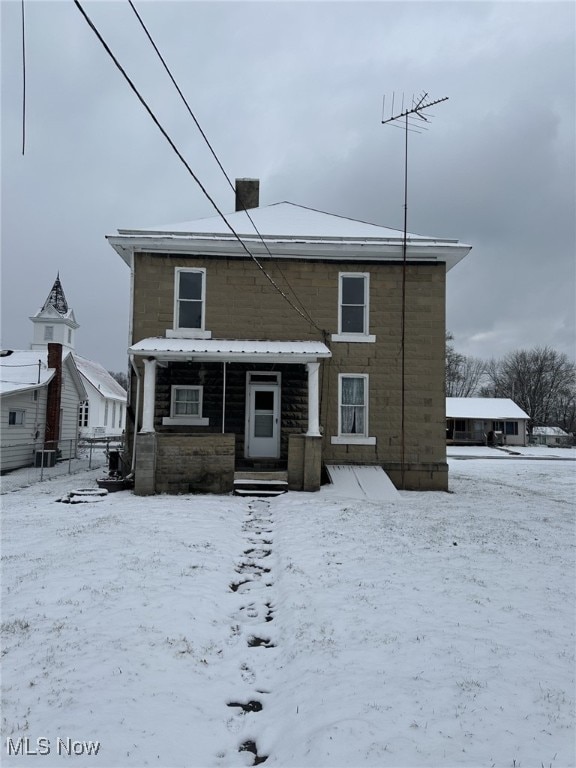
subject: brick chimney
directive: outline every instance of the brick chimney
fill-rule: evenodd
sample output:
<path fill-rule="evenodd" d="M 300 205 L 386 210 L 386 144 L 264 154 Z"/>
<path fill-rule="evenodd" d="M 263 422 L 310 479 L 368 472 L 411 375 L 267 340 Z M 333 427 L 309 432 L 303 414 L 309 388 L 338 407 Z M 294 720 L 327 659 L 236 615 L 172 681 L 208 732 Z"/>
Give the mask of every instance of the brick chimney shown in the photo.
<path fill-rule="evenodd" d="M 237 211 L 259 207 L 259 179 L 243 178 L 235 179 L 236 202 L 235 209 Z"/>
<path fill-rule="evenodd" d="M 60 437 L 60 417 L 62 385 L 62 345 L 57 343 L 48 343 L 48 358 L 47 363 L 49 368 L 55 369 L 55 375 L 48 384 L 47 395 L 46 425 L 45 434 L 46 449 L 56 449 L 58 441 Z"/>

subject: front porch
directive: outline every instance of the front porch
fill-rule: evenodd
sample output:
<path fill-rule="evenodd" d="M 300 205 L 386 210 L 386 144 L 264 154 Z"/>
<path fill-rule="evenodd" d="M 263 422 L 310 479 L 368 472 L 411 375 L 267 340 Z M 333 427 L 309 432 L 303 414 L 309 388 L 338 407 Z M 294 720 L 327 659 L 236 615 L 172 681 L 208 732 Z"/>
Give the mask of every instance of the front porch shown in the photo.
<path fill-rule="evenodd" d="M 137 377 L 136 411 L 140 416 L 140 427 L 134 438 L 135 493 L 141 495 L 157 493 L 230 493 L 234 488 L 235 473 L 241 471 L 285 471 L 290 490 L 319 490 L 322 464 L 321 438 L 319 419 L 319 395 L 320 359 L 331 356 L 326 346 L 318 342 L 272 342 L 252 341 L 147 339 L 132 348 L 132 365 Z"/>

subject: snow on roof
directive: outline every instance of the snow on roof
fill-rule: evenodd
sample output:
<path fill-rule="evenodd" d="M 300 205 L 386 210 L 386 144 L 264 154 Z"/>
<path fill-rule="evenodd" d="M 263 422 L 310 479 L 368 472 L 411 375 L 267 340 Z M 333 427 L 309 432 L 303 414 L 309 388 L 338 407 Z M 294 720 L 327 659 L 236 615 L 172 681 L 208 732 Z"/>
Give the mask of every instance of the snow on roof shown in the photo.
<path fill-rule="evenodd" d="M 446 397 L 446 414 L 447 418 L 459 418 L 496 419 L 527 419 L 530 417 L 510 399 L 506 398 L 492 398 L 470 397 L 468 398 Z"/>
<path fill-rule="evenodd" d="M 0 394 L 4 395 L 38 388 L 44 386 L 51 380 L 55 373 L 55 369 L 47 367 L 47 350 L 15 350 L 9 355 L 0 357 Z"/>
<path fill-rule="evenodd" d="M 321 342 L 313 341 L 289 341 L 206 339 L 174 339 L 159 337 L 143 339 L 128 350 L 129 354 L 141 355 L 150 354 L 157 357 L 174 358 L 198 357 L 207 358 L 211 357 L 223 360 L 245 360 L 255 357 L 268 360 L 274 357 L 280 357 L 286 361 L 301 359 L 314 360 L 320 357 L 330 357 L 331 353 L 327 346 Z"/>
<path fill-rule="evenodd" d="M 564 431 L 564 430 L 557 426 L 537 426 L 539 427 L 534 427 L 532 431 L 534 435 L 550 436 L 569 437 L 568 433 Z"/>
<path fill-rule="evenodd" d="M 401 241 L 403 237 L 403 231 L 321 211 L 285 201 L 271 205 L 225 214 L 226 220 L 239 236 L 258 238 L 254 225 L 262 236 L 276 238 L 319 239 L 325 238 L 350 239 L 381 239 Z M 215 216 L 181 223 L 130 230 L 117 230 L 122 234 L 139 235 L 148 234 L 203 235 L 234 236 L 220 216 Z M 430 237 L 408 233 L 409 240 L 425 241 L 458 244 L 458 240 Z"/>
<path fill-rule="evenodd" d="M 52 288 L 42 308 L 44 310 L 51 306 L 61 315 L 66 315 L 69 310 L 68 306 L 58 273 Z"/>
<path fill-rule="evenodd" d="M 332 259 L 340 261 L 400 261 L 403 257 L 403 231 L 324 212 L 287 202 L 227 214 L 222 217 L 218 216 L 175 224 L 140 228 L 118 229 L 117 234 L 107 235 L 108 242 L 131 268 L 135 253 L 142 251 L 165 253 L 182 253 L 188 255 L 244 257 L 249 254 L 265 259 L 269 257 L 312 260 L 319 259 Z M 447 272 L 469 253 L 471 246 L 451 238 L 432 237 L 407 233 L 407 259 L 434 263 L 443 263 Z"/>
<path fill-rule="evenodd" d="M 74 360 L 81 375 L 85 377 L 105 398 L 126 400 L 127 394 L 123 387 L 117 382 L 103 366 L 96 362 L 92 361 L 73 353 Z"/>

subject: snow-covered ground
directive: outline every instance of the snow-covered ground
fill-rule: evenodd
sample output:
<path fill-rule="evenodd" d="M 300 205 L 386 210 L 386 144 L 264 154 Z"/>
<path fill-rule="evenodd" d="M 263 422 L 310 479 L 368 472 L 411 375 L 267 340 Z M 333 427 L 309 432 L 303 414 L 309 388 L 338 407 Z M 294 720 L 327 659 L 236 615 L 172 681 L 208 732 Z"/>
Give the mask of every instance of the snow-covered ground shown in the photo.
<path fill-rule="evenodd" d="M 2 563 L 2 764 L 8 766 L 71 765 L 107 768 L 130 766 L 229 767 L 251 765 L 267 756 L 266 765 L 286 768 L 338 766 L 568 768 L 575 765 L 574 690 L 575 650 L 574 451 L 561 452 L 568 462 L 552 457 L 553 449 L 536 449 L 541 460 L 514 457 L 489 449 L 453 449 L 451 459 L 451 493 L 401 493 L 398 501 L 381 503 L 338 498 L 330 493 L 284 495 L 271 501 L 223 496 L 136 497 L 127 490 L 90 503 L 66 504 L 54 501 L 71 489 L 93 486 L 101 470 L 42 483 L 3 496 Z"/>

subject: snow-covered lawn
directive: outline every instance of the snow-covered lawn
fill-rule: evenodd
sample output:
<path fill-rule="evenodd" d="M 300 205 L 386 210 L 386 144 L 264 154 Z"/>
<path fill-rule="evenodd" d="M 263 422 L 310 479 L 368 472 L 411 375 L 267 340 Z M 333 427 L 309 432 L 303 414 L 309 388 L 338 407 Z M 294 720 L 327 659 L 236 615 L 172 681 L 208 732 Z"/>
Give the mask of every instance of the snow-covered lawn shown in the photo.
<path fill-rule="evenodd" d="M 65 491 L 93 485 L 101 470 L 38 484 L 3 496 L 2 561 L 2 765 L 10 766 L 52 765 L 220 767 L 251 765 L 267 755 L 266 765 L 293 768 L 321 766 L 563 768 L 574 766 L 575 573 L 574 500 L 575 461 L 557 461 L 543 450 L 544 460 L 475 458 L 467 461 L 451 457 L 451 493 L 402 493 L 398 502 L 377 503 L 339 498 L 330 493 L 285 495 L 271 501 L 223 496 L 138 497 L 124 491 L 90 503 L 55 503 Z"/>

